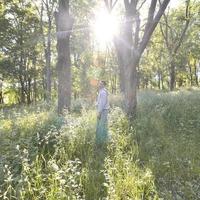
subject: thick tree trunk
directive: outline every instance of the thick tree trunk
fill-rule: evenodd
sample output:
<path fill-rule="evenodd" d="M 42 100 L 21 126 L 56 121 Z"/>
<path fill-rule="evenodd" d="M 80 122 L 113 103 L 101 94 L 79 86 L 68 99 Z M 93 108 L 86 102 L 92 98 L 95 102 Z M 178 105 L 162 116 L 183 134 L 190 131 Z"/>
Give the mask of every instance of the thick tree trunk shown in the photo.
<path fill-rule="evenodd" d="M 154 31 L 170 0 L 165 0 L 160 3 L 160 8 L 156 13 L 157 0 L 151 0 L 150 6 L 148 12 L 147 22 L 145 26 L 143 36 L 140 41 L 140 31 L 141 27 L 140 18 L 138 7 L 138 1 L 132 0 L 124 0 L 125 12 L 125 22 L 122 28 L 122 34 L 119 38 L 115 39 L 115 45 L 117 52 L 118 59 L 120 72 L 120 76 L 121 90 L 124 94 L 125 110 L 129 118 L 129 119 L 134 117 L 136 113 L 137 99 L 137 90 L 138 82 L 137 71 L 139 64 L 140 59 Z M 117 1 L 113 5 L 113 1 L 106 0 L 105 3 L 107 8 L 109 12 L 111 12 Z M 139 5 L 142 6 L 145 1 Z"/>
<path fill-rule="evenodd" d="M 136 71 L 138 64 L 139 60 L 137 58 L 133 58 L 131 63 L 130 64 L 126 66 L 126 71 L 125 75 L 126 79 L 125 84 L 125 93 L 124 97 L 125 106 L 125 110 L 127 114 L 130 119 L 135 117 L 136 113 L 137 99 L 137 69 Z"/>
<path fill-rule="evenodd" d="M 136 114 L 137 100 L 137 86 L 138 82 L 137 75 L 137 70 L 140 58 L 140 56 L 137 56 L 133 51 L 132 45 L 130 44 L 133 44 L 132 31 L 133 25 L 133 21 L 131 20 L 132 16 L 129 16 L 129 12 L 127 10 L 126 18 L 126 22 L 124 27 L 123 36 L 124 40 L 123 45 L 120 45 L 122 49 L 123 52 L 120 53 L 121 59 L 123 64 L 121 67 L 122 74 L 121 75 L 121 81 L 123 81 L 124 96 L 125 110 L 126 113 L 129 118 L 130 119 L 134 118 Z"/>
<path fill-rule="evenodd" d="M 64 108 L 70 109 L 71 101 L 71 71 L 70 50 L 70 33 L 72 28 L 73 22 L 72 18 L 69 15 L 69 1 L 65 0 L 59 0 L 59 9 L 58 13 L 55 13 L 56 20 L 57 38 L 57 45 L 58 59 L 57 63 L 58 83 L 58 114 L 62 114 Z"/>

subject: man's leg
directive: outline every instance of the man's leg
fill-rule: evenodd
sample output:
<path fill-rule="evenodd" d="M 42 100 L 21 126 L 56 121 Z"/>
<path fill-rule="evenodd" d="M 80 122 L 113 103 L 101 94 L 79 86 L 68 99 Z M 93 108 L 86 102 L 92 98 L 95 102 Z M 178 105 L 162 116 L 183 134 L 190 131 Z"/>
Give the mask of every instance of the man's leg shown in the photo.
<path fill-rule="evenodd" d="M 108 135 L 108 129 L 107 131 L 108 127 L 107 128 L 108 124 L 108 112 L 107 110 L 103 110 L 101 114 L 100 119 L 98 119 L 97 123 L 96 138 L 96 142 L 98 143 L 102 143 L 106 142 Z"/>

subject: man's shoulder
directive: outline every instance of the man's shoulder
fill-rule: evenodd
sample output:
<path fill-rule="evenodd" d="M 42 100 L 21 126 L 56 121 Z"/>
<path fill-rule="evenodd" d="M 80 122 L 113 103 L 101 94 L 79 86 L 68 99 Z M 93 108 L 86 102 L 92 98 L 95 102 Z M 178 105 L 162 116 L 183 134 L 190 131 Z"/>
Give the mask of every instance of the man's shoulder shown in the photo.
<path fill-rule="evenodd" d="M 107 89 L 103 88 L 101 91 L 102 94 L 104 94 L 108 95 L 108 93 Z"/>

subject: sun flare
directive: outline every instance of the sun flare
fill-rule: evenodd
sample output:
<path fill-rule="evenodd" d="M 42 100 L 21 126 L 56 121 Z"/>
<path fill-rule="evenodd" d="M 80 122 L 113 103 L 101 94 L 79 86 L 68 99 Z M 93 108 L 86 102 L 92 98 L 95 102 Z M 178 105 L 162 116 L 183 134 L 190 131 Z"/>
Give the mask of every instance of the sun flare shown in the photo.
<path fill-rule="evenodd" d="M 93 25 L 93 29 L 94 33 L 96 39 L 99 44 L 104 45 L 112 41 L 113 37 L 117 34 L 118 30 L 118 25 L 116 17 L 115 17 L 107 12 L 106 10 L 102 10 L 96 14 L 95 21 Z"/>

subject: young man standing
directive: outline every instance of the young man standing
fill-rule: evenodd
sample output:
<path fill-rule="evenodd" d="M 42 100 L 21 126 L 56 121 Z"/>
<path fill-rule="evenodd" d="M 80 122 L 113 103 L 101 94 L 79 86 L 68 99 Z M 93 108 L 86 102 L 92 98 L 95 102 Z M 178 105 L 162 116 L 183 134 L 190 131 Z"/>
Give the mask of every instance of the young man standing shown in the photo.
<path fill-rule="evenodd" d="M 97 125 L 96 136 L 96 140 L 97 144 L 105 143 L 108 137 L 108 126 L 107 128 L 108 122 L 108 114 L 109 106 L 108 97 L 108 93 L 105 87 L 106 85 L 105 81 L 100 81 L 99 84 L 99 91 L 97 101 Z"/>

